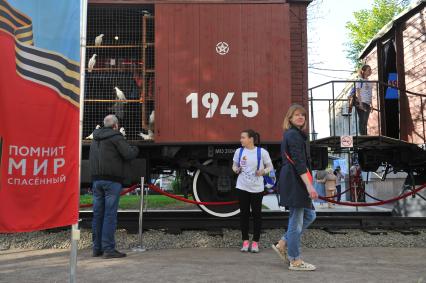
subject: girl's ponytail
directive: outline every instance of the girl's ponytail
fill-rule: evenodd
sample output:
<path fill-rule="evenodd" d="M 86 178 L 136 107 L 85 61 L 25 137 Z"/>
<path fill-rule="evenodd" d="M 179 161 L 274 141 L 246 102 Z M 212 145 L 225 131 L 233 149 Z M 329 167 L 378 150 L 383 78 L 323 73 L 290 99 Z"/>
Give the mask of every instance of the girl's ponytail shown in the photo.
<path fill-rule="evenodd" d="M 256 146 L 260 146 L 260 134 L 257 132 L 251 129 L 247 129 L 247 130 L 242 131 L 242 133 L 247 133 L 247 134 L 249 138 L 253 138 L 254 145 Z"/>
<path fill-rule="evenodd" d="M 255 137 L 256 137 L 254 141 L 254 143 L 256 146 L 260 146 L 260 134 L 257 132 L 256 131 Z"/>

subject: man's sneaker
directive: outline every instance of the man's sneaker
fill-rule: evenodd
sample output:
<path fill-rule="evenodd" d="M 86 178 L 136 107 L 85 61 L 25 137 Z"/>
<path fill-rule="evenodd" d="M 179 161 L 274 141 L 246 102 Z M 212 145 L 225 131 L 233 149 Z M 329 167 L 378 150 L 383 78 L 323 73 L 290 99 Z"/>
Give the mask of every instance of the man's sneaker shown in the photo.
<path fill-rule="evenodd" d="M 249 241 L 247 240 L 246 239 L 243 243 L 243 245 L 241 249 L 241 252 L 248 252 L 249 250 Z"/>
<path fill-rule="evenodd" d="M 107 259 L 114 258 L 121 258 L 126 257 L 126 254 L 124 253 L 122 253 L 116 250 L 111 251 L 113 252 L 104 252 L 103 258 Z"/>
<path fill-rule="evenodd" d="M 103 251 L 95 250 L 93 250 L 92 255 L 92 257 L 99 257 L 103 255 L 104 254 Z"/>
<path fill-rule="evenodd" d="M 316 270 L 316 267 L 313 265 L 302 261 L 301 263 L 296 265 L 291 263 L 290 262 L 289 269 L 289 270 L 298 271 L 312 271 Z"/>
<path fill-rule="evenodd" d="M 253 253 L 259 253 L 259 247 L 257 242 L 253 241 L 251 245 L 251 247 L 250 251 Z"/>

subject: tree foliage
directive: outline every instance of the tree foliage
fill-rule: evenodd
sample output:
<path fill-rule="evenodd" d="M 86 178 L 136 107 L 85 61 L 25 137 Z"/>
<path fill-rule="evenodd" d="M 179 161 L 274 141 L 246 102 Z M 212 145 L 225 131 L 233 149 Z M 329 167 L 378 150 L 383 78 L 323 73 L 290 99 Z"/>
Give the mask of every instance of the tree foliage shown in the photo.
<path fill-rule="evenodd" d="M 349 34 L 349 41 L 347 44 L 347 57 L 356 65 L 360 64 L 359 63 L 358 57 L 361 51 L 365 48 L 366 44 L 376 35 L 379 30 L 389 22 L 398 14 L 404 10 L 409 4 L 410 0 L 375 0 L 372 9 L 363 9 L 353 13 L 355 20 L 346 23 L 346 28 Z"/>

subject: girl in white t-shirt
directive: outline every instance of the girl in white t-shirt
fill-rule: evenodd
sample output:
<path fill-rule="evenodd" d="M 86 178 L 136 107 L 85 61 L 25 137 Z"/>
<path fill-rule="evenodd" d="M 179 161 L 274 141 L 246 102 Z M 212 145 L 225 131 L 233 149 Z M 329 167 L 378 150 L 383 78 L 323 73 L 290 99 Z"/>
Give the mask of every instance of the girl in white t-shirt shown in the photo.
<path fill-rule="evenodd" d="M 241 250 L 243 252 L 248 252 L 249 250 L 254 253 L 260 252 L 258 244 L 260 236 L 261 226 L 261 212 L 264 189 L 264 185 L 263 176 L 269 174 L 273 169 L 272 162 L 268 152 L 265 149 L 256 147 L 260 142 L 260 135 L 253 130 L 249 129 L 241 132 L 241 136 L 240 140 L 242 148 L 236 150 L 233 160 L 233 171 L 237 174 L 239 174 L 236 186 L 238 194 L 240 210 L 240 220 L 243 244 Z M 253 216 L 254 230 L 251 246 L 249 240 L 249 227 L 250 207 Z"/>

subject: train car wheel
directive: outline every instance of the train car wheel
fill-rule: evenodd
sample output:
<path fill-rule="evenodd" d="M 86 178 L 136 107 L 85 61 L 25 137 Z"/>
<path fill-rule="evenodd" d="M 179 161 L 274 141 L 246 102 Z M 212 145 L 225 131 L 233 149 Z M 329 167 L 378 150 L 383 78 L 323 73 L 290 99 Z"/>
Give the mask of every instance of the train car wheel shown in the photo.
<path fill-rule="evenodd" d="M 197 170 L 194 176 L 193 181 L 193 195 L 195 200 L 201 202 L 225 202 L 237 200 L 236 189 L 234 188 L 229 192 L 224 193 L 220 193 L 212 187 L 215 183 L 217 185 L 218 177 L 209 175 L 209 174 L 201 172 L 201 170 Z M 240 212 L 238 204 L 231 205 L 226 205 L 214 206 L 198 205 L 204 212 L 217 217 L 230 217 L 236 215 Z M 208 160 L 203 163 L 203 165 L 212 165 L 213 160 Z"/>

